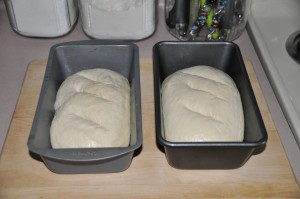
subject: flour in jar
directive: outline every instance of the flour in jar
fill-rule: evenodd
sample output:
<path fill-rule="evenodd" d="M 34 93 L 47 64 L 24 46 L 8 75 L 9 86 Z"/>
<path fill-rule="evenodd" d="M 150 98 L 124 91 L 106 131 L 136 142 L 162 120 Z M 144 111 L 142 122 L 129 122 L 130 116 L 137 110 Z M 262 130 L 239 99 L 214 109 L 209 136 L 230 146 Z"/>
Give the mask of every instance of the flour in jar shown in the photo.
<path fill-rule="evenodd" d="M 141 39 L 146 37 L 150 35 L 154 32 L 156 24 L 156 15 L 156 5 L 155 0 L 94 0 L 90 1 L 84 0 L 80 0 L 80 10 L 82 21 L 82 25 L 84 30 L 86 34 L 94 38 L 103 39 Z"/>

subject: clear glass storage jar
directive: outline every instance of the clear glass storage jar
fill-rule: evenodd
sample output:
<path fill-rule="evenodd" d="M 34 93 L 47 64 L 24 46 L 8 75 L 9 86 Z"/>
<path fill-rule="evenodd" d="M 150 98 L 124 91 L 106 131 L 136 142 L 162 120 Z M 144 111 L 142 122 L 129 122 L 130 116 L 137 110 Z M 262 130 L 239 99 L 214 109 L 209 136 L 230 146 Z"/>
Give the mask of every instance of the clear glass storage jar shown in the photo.
<path fill-rule="evenodd" d="M 64 35 L 71 31 L 75 24 L 78 17 L 78 13 L 77 0 L 4 0 L 10 23 L 14 31 L 24 36 L 37 37 L 56 37 Z"/>
<path fill-rule="evenodd" d="M 80 13 L 82 21 L 82 27 L 85 33 L 89 36 L 96 39 L 106 39 L 129 40 L 136 40 L 143 39 L 151 35 L 155 31 L 156 25 L 156 14 L 157 0 L 79 0 L 79 5 Z"/>
<path fill-rule="evenodd" d="M 165 18 L 167 27 L 170 33 L 180 40 L 192 40 L 207 41 L 211 40 L 218 41 L 231 41 L 240 36 L 245 28 L 251 5 L 251 0 L 165 0 Z"/>

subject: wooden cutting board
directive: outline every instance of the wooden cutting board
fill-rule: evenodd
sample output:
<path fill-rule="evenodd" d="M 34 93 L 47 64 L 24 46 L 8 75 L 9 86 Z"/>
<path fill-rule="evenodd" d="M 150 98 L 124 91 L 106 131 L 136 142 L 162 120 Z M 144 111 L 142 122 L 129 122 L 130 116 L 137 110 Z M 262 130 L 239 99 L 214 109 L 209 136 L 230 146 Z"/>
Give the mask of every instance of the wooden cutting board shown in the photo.
<path fill-rule="evenodd" d="M 29 64 L 26 76 L 16 109 L 12 120 L 0 163 L 0 198 L 99 198 L 140 198 L 207 198 L 211 197 L 262 198 L 300 198 L 299 188 L 291 169 L 263 96 L 250 61 L 245 61 L 252 84 L 269 136 L 266 149 L 263 153 L 251 157 L 249 161 L 241 168 L 232 170 L 178 170 L 169 166 L 163 153 L 159 151 L 155 143 L 154 116 L 154 107 L 152 65 L 151 60 L 141 60 L 142 115 L 143 129 L 143 147 L 141 153 L 133 159 L 131 166 L 125 172 L 106 174 L 86 174 L 66 175 L 51 173 L 41 161 L 30 156 L 27 147 L 27 142 L 39 95 L 45 69 L 46 61 L 34 61 Z"/>

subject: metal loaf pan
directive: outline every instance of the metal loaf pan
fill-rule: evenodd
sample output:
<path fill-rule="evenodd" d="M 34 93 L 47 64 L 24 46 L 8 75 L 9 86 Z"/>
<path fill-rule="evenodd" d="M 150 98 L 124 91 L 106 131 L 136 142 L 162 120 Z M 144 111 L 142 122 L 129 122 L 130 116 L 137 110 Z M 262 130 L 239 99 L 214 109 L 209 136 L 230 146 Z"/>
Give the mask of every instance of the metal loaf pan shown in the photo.
<path fill-rule="evenodd" d="M 90 40 L 88 41 L 80 41 L 64 43 L 53 46 L 50 50 L 44 78 L 39 100 L 31 131 L 28 140 L 28 147 L 31 153 L 39 155 L 49 169 L 56 173 L 101 173 L 120 172 L 125 170 L 130 166 L 134 153 L 138 151 L 142 144 L 142 131 L 141 108 L 140 85 L 139 62 L 139 55 L 138 48 L 135 44 L 124 42 Z M 54 114 L 54 104 L 57 92 L 62 82 L 70 75 L 84 69 L 89 68 L 106 68 L 117 72 L 128 78 L 131 88 L 131 133 L 130 144 L 128 147 L 108 148 L 92 148 L 70 149 L 52 149 L 50 141 L 50 127 Z"/>
<path fill-rule="evenodd" d="M 267 133 L 257 104 L 239 48 L 236 44 L 229 42 L 188 42 L 176 41 L 172 42 L 164 41 L 156 44 L 153 49 L 155 110 L 156 132 L 157 144 L 165 153 L 168 163 L 175 168 L 184 169 L 233 169 L 238 168 L 245 164 L 250 157 L 263 151 L 267 141 Z M 245 124 L 244 137 L 243 142 L 168 142 L 164 137 L 161 103 L 161 85 L 164 79 L 176 71 L 185 68 L 191 67 L 197 65 L 208 65 L 224 71 L 231 76 L 237 86 L 240 93 L 243 107 Z"/>

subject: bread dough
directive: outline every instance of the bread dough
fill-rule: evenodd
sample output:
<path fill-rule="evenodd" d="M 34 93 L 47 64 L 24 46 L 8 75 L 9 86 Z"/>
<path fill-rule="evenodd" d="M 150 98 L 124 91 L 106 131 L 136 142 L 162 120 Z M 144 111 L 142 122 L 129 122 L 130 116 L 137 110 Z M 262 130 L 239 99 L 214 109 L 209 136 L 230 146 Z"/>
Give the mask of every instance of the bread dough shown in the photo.
<path fill-rule="evenodd" d="M 177 71 L 165 79 L 162 85 L 162 107 L 164 123 L 165 139 L 174 142 L 212 142 L 243 141 L 244 133 L 244 119 L 242 105 L 239 92 L 234 82 L 229 75 L 218 69 L 208 66 L 196 66 Z"/>
<path fill-rule="evenodd" d="M 70 76 L 64 81 L 58 91 L 54 107 L 55 109 L 55 115 L 51 125 L 50 132 L 51 144 L 53 148 L 78 148 L 101 147 L 126 147 L 129 145 L 130 133 L 130 87 L 127 79 L 121 75 L 110 70 L 97 68 L 98 69 L 90 69 L 81 71 Z"/>

